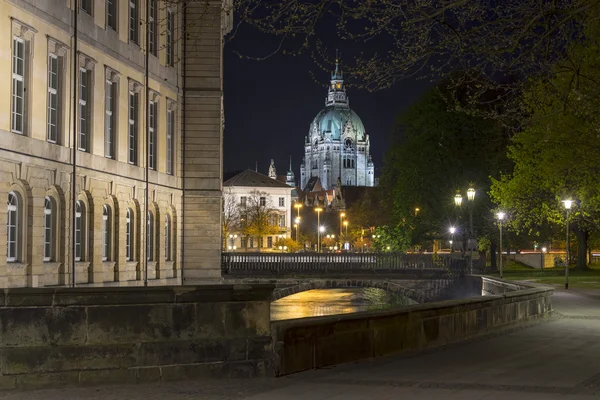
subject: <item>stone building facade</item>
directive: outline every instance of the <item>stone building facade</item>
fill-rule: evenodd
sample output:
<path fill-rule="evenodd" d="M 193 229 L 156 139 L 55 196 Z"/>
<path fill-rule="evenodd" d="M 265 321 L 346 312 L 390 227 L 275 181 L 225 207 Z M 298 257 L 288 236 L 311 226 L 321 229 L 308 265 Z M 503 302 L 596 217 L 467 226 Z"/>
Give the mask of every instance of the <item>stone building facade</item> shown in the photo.
<path fill-rule="evenodd" d="M 122 285 L 191 284 L 220 277 L 220 243 L 222 103 L 222 39 L 232 21 L 225 11 L 231 1 L 188 1 L 184 11 L 180 2 L 157 0 L 0 0 L 0 12 L 7 28 L 0 31 L 0 76 L 4 77 L 7 89 L 0 95 L 0 197 L 6 199 L 7 207 L 0 215 L 0 224 L 8 228 L 0 230 L 0 287 L 30 287 L 64 285 Z M 73 35 L 76 17 L 78 35 Z"/>

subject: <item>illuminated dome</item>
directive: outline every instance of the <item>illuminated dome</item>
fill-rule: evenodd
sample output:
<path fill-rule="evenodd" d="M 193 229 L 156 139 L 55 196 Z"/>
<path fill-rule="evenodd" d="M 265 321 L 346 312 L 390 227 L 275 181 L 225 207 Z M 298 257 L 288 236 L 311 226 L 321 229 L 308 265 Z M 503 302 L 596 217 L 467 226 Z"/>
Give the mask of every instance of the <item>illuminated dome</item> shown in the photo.
<path fill-rule="evenodd" d="M 311 130 L 316 129 L 322 140 L 328 137 L 334 140 L 339 140 L 344 136 L 344 132 L 349 133 L 355 141 L 363 141 L 365 138 L 365 128 L 359 116 L 352 110 L 348 107 L 332 106 L 327 106 L 317 114 L 311 125 Z"/>

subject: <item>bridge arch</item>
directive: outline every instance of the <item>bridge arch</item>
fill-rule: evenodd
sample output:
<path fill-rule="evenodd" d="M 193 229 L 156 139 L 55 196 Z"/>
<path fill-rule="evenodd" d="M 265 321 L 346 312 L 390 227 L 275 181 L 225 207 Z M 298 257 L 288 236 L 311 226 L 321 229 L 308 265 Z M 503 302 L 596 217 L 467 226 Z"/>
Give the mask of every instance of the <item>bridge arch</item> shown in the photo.
<path fill-rule="evenodd" d="M 365 279 L 327 279 L 323 280 L 300 281 L 279 286 L 273 292 L 271 298 L 272 302 L 294 294 L 311 290 L 320 289 L 351 288 L 377 288 L 409 298 L 419 303 L 423 303 L 425 294 L 417 290 L 407 288 L 397 283 L 388 281 Z"/>

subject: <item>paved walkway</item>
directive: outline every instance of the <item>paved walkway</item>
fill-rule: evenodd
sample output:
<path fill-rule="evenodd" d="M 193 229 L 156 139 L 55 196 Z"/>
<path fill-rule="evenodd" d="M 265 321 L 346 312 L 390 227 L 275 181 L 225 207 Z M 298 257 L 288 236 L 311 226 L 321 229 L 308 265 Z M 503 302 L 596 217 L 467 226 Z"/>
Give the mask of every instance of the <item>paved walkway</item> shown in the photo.
<path fill-rule="evenodd" d="M 506 334 L 453 346 L 446 349 L 409 356 L 396 356 L 352 364 L 275 379 L 257 379 L 184 382 L 171 384 L 139 385 L 24 392 L 7 392 L 0 394 L 2 400 L 114 400 L 118 399 L 137 400 L 178 400 L 191 399 L 214 400 L 232 399 L 257 400 L 372 400 L 396 399 L 435 400 L 439 399 L 460 400 L 517 400 L 600 399 L 600 292 L 581 293 L 557 291 L 554 298 L 554 309 L 561 315 L 551 321 Z"/>

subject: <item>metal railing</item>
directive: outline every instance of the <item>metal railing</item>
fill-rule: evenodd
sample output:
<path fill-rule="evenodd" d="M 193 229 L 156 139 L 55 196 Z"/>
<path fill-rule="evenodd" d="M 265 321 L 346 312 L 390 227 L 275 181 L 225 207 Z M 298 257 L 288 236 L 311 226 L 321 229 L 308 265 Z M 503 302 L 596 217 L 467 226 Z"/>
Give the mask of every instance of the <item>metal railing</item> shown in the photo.
<path fill-rule="evenodd" d="M 468 264 L 468 258 L 459 258 L 448 255 L 394 253 L 349 253 L 345 254 L 315 253 L 223 253 L 221 268 L 224 275 L 248 276 L 261 275 L 308 274 L 378 273 L 415 273 L 421 275 L 425 272 L 450 275 L 464 274 Z"/>

